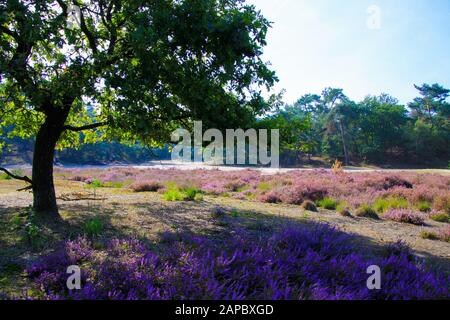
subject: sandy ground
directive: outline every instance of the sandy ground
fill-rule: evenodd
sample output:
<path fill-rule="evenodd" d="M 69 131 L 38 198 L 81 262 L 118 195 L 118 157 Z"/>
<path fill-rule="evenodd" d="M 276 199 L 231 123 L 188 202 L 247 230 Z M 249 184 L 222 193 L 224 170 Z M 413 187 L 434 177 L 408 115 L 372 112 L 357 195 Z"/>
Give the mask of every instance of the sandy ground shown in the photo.
<path fill-rule="evenodd" d="M 210 170 L 233 171 L 238 171 L 251 169 L 259 171 L 263 174 L 268 175 L 272 175 L 280 173 L 284 173 L 294 171 L 303 171 L 316 170 L 319 168 L 272 168 L 233 166 L 227 166 L 213 165 L 206 163 L 183 162 L 177 161 L 166 160 L 162 161 L 151 161 L 147 163 L 139 165 L 124 165 L 90 166 L 88 165 L 84 166 L 76 165 L 72 166 L 68 165 L 64 166 L 56 166 L 60 168 L 99 168 L 130 167 L 140 169 L 155 169 L 168 170 L 172 169 L 183 170 L 193 170 L 197 169 Z M 430 173 L 435 173 L 443 175 L 450 175 L 450 170 L 444 169 L 381 169 L 373 167 L 346 167 L 343 169 L 347 172 L 407 172 Z M 15 168 L 19 167 L 21 168 L 30 169 L 30 166 L 18 165 L 20 166 L 9 166 L 9 168 Z"/>

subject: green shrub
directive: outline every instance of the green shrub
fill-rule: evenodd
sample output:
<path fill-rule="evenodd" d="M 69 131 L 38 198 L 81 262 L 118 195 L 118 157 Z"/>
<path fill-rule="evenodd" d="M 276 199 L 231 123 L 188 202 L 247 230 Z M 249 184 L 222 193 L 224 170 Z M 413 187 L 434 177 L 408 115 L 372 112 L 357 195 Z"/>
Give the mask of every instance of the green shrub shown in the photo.
<path fill-rule="evenodd" d="M 10 176 L 5 173 L 1 173 L 3 174 L 0 174 L 0 180 L 10 180 L 11 178 Z"/>
<path fill-rule="evenodd" d="M 102 233 L 103 229 L 103 225 L 102 221 L 98 218 L 93 218 L 93 219 L 86 221 L 83 226 L 83 232 L 87 235 L 91 237 L 94 236 L 98 236 Z"/>
<path fill-rule="evenodd" d="M 450 223 L 450 215 L 443 213 L 438 213 L 430 215 L 430 219 L 432 219 L 434 221 L 442 223 Z"/>
<path fill-rule="evenodd" d="M 409 205 L 407 200 L 403 198 L 397 198 L 391 197 L 393 198 L 380 198 L 375 201 L 373 205 L 373 209 L 377 212 L 380 213 L 384 213 L 392 209 L 407 209 Z"/>
<path fill-rule="evenodd" d="M 439 236 L 436 233 L 427 231 L 422 231 L 420 235 L 421 237 L 422 238 L 428 240 L 439 240 Z"/>
<path fill-rule="evenodd" d="M 180 188 L 176 182 L 172 181 L 167 181 L 165 184 L 166 189 L 169 190 L 179 190 Z"/>
<path fill-rule="evenodd" d="M 184 194 L 180 191 L 176 189 L 170 189 L 163 194 L 163 199 L 167 201 L 183 201 L 185 198 Z"/>
<path fill-rule="evenodd" d="M 379 219 L 379 217 L 375 210 L 371 207 L 368 205 L 361 205 L 356 211 L 356 216 L 361 217 L 363 217 L 373 219 Z"/>
<path fill-rule="evenodd" d="M 41 229 L 34 223 L 34 222 L 31 221 L 27 222 L 25 226 L 25 230 L 26 236 L 29 242 L 32 247 L 39 247 L 42 243 L 41 241 L 43 237 Z"/>
<path fill-rule="evenodd" d="M 199 202 L 200 202 L 204 201 L 204 197 L 203 194 L 199 193 L 195 195 L 194 201 Z"/>
<path fill-rule="evenodd" d="M 231 216 L 234 218 L 240 217 L 239 216 L 239 211 L 237 209 L 233 208 L 231 212 Z"/>
<path fill-rule="evenodd" d="M 337 206 L 338 206 L 338 202 L 335 200 L 331 198 L 325 198 L 323 199 L 318 201 L 317 203 L 319 207 L 329 210 L 336 210 Z"/>
<path fill-rule="evenodd" d="M 253 193 L 249 191 L 248 190 L 245 194 L 246 199 L 249 200 L 254 200 L 256 199 L 256 195 Z"/>
<path fill-rule="evenodd" d="M 197 195 L 201 193 L 199 189 L 192 187 L 191 187 L 183 190 L 184 194 L 184 200 L 190 201 L 194 201 Z"/>
<path fill-rule="evenodd" d="M 119 189 L 124 187 L 124 182 L 109 182 L 102 184 L 102 187 L 109 188 L 117 188 Z"/>
<path fill-rule="evenodd" d="M 431 203 L 426 201 L 420 201 L 422 202 L 418 202 L 415 206 L 419 211 L 426 213 L 426 212 L 430 212 L 432 208 Z"/>
<path fill-rule="evenodd" d="M 30 239 L 35 239 L 39 236 L 40 232 L 40 231 L 39 227 L 32 223 L 28 223 L 26 229 L 27 235 L 28 235 Z"/>
<path fill-rule="evenodd" d="M 87 184 L 87 187 L 90 188 L 94 188 L 94 189 L 103 187 L 103 183 L 99 180 L 98 179 L 94 179 L 91 183 Z"/>
<path fill-rule="evenodd" d="M 11 219 L 11 223 L 15 228 L 19 228 L 23 225 L 24 221 L 23 216 L 22 218 L 19 214 L 15 214 Z"/>
<path fill-rule="evenodd" d="M 260 184 L 259 182 L 258 188 L 257 186 L 258 190 L 265 192 L 270 191 L 272 189 L 272 185 L 268 182 L 261 182 Z"/>

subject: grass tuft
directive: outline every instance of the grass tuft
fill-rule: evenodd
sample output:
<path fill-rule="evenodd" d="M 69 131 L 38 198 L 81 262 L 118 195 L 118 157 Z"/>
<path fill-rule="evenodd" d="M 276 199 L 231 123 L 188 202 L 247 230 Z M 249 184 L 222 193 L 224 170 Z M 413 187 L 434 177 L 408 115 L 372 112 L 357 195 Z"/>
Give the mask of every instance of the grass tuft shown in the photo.
<path fill-rule="evenodd" d="M 450 215 L 443 213 L 436 213 L 431 215 L 430 214 L 430 219 L 431 219 L 436 222 L 445 223 L 450 223 Z"/>
<path fill-rule="evenodd" d="M 391 198 L 380 198 L 375 201 L 373 205 L 373 210 L 374 208 L 376 212 L 380 213 L 384 213 L 392 209 L 406 209 L 410 206 L 409 205 L 407 200 L 403 198 L 389 197 Z"/>
<path fill-rule="evenodd" d="M 83 231 L 87 236 L 92 237 L 99 236 L 103 231 L 103 224 L 101 220 L 97 217 L 95 218 L 94 218 L 85 222 L 83 226 Z"/>
<path fill-rule="evenodd" d="M 338 202 L 335 200 L 331 198 L 324 198 L 324 199 L 317 201 L 317 205 L 322 208 L 329 210 L 336 210 L 337 206 L 338 206 Z"/>
<path fill-rule="evenodd" d="M 183 190 L 184 194 L 184 200 L 191 201 L 195 201 L 197 195 L 201 195 L 201 191 L 199 189 L 192 187 L 190 187 Z"/>
<path fill-rule="evenodd" d="M 432 206 L 430 202 L 426 201 L 420 201 L 415 205 L 416 209 L 420 211 L 421 212 L 426 213 L 431 211 L 432 210 Z"/>
<path fill-rule="evenodd" d="M 370 206 L 366 204 L 361 206 L 356 210 L 356 216 L 361 217 L 373 219 L 379 220 L 379 217 L 375 210 Z"/>
<path fill-rule="evenodd" d="M 184 200 L 184 196 L 182 192 L 176 189 L 173 189 L 166 191 L 163 196 L 163 199 L 167 201 L 182 201 Z"/>

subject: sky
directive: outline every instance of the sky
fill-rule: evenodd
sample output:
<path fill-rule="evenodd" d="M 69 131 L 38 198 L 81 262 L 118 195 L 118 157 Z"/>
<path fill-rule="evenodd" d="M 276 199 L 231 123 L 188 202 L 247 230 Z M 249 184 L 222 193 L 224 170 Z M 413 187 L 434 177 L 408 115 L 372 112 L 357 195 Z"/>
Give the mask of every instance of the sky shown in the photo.
<path fill-rule="evenodd" d="M 367 95 L 391 94 L 405 104 L 418 95 L 413 84 L 438 83 L 450 89 L 450 0 L 444 0 L 249 0 L 248 2 L 255 5 L 273 24 L 267 38 L 268 45 L 264 49 L 264 60 L 270 61 L 280 80 L 275 90 L 285 89 L 285 102 L 292 103 L 306 93 L 320 93 L 326 87 L 335 87 L 344 89 L 344 93 L 352 99 L 357 101 L 361 100 Z"/>

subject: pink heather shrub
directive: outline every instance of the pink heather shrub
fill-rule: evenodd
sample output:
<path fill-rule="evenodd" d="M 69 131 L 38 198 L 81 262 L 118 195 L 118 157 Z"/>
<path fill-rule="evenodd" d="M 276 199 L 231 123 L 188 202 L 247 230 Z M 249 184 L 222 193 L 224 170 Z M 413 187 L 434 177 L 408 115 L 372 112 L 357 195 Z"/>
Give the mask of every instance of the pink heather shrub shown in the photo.
<path fill-rule="evenodd" d="M 367 180 L 366 185 L 374 188 L 378 190 L 389 190 L 393 188 L 398 187 L 409 189 L 413 189 L 413 185 L 408 181 L 397 176 L 386 176 L 378 178 L 377 176 L 374 176 L 375 179 L 371 180 Z"/>
<path fill-rule="evenodd" d="M 450 242 L 450 225 L 445 226 L 447 227 L 442 228 L 439 232 L 439 238 L 443 241 Z"/>
<path fill-rule="evenodd" d="M 348 173 L 344 172 L 337 175 L 328 170 L 293 171 L 272 175 L 265 175 L 258 171 L 253 170 L 231 171 L 207 170 L 171 170 L 124 168 L 98 169 L 64 169 L 58 168 L 54 170 L 71 180 L 83 181 L 96 179 L 105 183 L 110 182 L 135 182 L 150 181 L 164 185 L 170 182 L 177 184 L 181 188 L 195 187 L 208 194 L 219 195 L 226 193 L 233 197 L 243 199 L 246 195 L 242 189 L 251 191 L 253 200 L 264 202 L 275 203 L 280 202 L 299 205 L 306 200 L 316 201 L 328 197 L 341 201 L 346 201 L 353 210 L 364 204 L 372 204 L 377 198 L 406 198 L 412 207 L 421 202 L 429 202 L 435 211 L 447 213 L 450 209 L 450 177 L 434 174 L 419 174 L 407 172 L 399 172 L 394 175 L 389 173 L 381 172 Z"/>
<path fill-rule="evenodd" d="M 434 198 L 439 194 L 438 190 L 432 188 L 431 189 L 429 185 L 419 185 L 408 193 L 407 192 L 405 198 L 406 198 L 412 203 L 416 204 L 420 202 L 433 202 Z"/>
<path fill-rule="evenodd" d="M 326 187 L 314 182 L 308 182 L 300 181 L 289 187 L 284 187 L 284 192 L 281 193 L 282 200 L 284 203 L 300 205 L 306 200 L 316 201 L 324 198 L 328 194 L 328 190 Z"/>
<path fill-rule="evenodd" d="M 444 195 L 437 197 L 434 203 L 434 210 L 450 214 L 450 195 L 448 194 L 446 195 Z"/>
<path fill-rule="evenodd" d="M 385 213 L 383 217 L 386 219 L 394 221 L 403 223 L 407 223 L 417 225 L 423 225 L 425 222 L 425 218 L 423 214 L 415 212 L 411 210 L 405 209 L 392 209 Z"/>
<path fill-rule="evenodd" d="M 275 191 L 270 191 L 268 192 L 263 194 L 258 197 L 258 200 L 265 203 L 278 203 L 282 202 L 280 194 L 279 194 Z"/>
<path fill-rule="evenodd" d="M 104 183 L 117 182 L 121 182 L 124 180 L 124 176 L 121 175 L 116 173 L 110 173 L 110 172 L 105 174 L 99 175 L 97 179 L 103 182 Z"/>
<path fill-rule="evenodd" d="M 223 185 L 219 183 L 210 182 L 208 183 L 202 184 L 201 188 L 204 192 L 216 195 L 219 195 L 223 193 L 227 192 L 227 190 Z"/>
<path fill-rule="evenodd" d="M 232 197 L 239 200 L 246 200 L 250 198 L 254 198 L 254 190 L 246 190 L 233 194 L 233 196 Z"/>
<path fill-rule="evenodd" d="M 69 178 L 68 180 L 72 181 L 81 182 L 86 182 L 87 180 L 91 180 L 92 178 L 88 176 L 80 175 L 76 175 L 74 176 Z"/>
<path fill-rule="evenodd" d="M 232 192 L 236 192 L 247 185 L 248 184 L 243 181 L 239 180 L 233 180 L 227 183 L 226 183 L 225 187 L 228 191 Z"/>
<path fill-rule="evenodd" d="M 132 184 L 130 187 L 134 192 L 157 192 L 161 189 L 165 187 L 164 186 L 158 182 L 154 181 L 143 181 L 141 182 L 137 182 Z"/>

